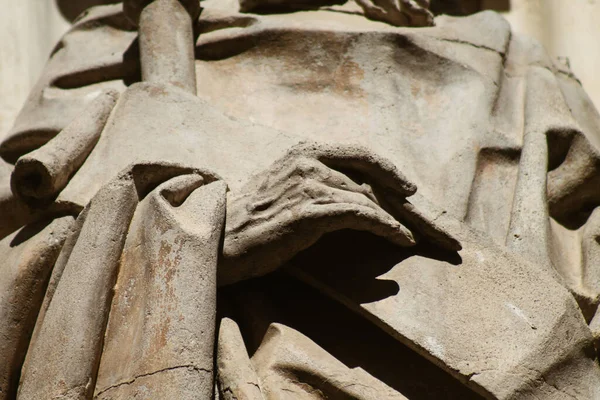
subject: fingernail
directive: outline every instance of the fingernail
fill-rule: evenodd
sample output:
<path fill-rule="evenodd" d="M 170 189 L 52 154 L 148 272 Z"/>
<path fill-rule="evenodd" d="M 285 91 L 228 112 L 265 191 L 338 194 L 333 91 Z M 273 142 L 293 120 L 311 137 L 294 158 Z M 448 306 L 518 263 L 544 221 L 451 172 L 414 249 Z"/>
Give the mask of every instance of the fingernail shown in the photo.
<path fill-rule="evenodd" d="M 402 245 L 407 246 L 412 246 L 416 245 L 416 239 L 412 232 L 404 226 L 400 225 L 397 230 L 401 233 L 402 241 Z"/>

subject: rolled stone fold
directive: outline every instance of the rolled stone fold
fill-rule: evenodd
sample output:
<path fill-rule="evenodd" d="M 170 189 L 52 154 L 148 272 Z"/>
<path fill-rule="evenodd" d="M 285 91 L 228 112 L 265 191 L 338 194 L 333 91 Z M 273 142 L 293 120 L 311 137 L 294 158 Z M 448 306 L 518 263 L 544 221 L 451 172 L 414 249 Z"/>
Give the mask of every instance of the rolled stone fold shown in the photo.
<path fill-rule="evenodd" d="M 216 277 L 217 261 L 225 217 L 226 185 L 222 180 L 204 185 L 206 177 L 194 173 L 173 178 L 154 189 L 139 205 L 133 217 L 120 261 L 120 269 L 105 336 L 94 400 L 119 400 L 143 398 L 154 399 L 213 399 L 213 380 L 216 306 Z"/>
<path fill-rule="evenodd" d="M 70 256 L 47 311 L 35 342 L 28 354 L 28 365 L 22 376 L 18 399 L 90 399 L 94 388 L 94 380 L 99 362 L 106 323 L 121 253 L 128 227 L 138 201 L 135 184 L 126 176 L 115 180 L 101 189 L 79 217 L 84 219 L 77 242 L 70 252 Z"/>
<path fill-rule="evenodd" d="M 42 147 L 21 157 L 17 162 L 11 177 L 11 186 L 13 193 L 19 197 L 26 203 L 32 206 L 42 206 L 49 203 L 64 189 L 70 178 L 80 167 L 96 144 L 119 95 L 117 91 L 108 91 L 99 95 L 97 99 L 77 118 L 57 135 Z"/>
<path fill-rule="evenodd" d="M 258 377 L 251 361 L 248 355 L 245 344 L 237 323 L 231 319 L 227 318 L 223 318 L 220 324 L 217 348 L 217 357 L 218 379 L 221 395 L 224 400 L 234 400 L 238 399 L 253 400 L 263 400 L 264 398 L 261 391 Z"/>
<path fill-rule="evenodd" d="M 199 1 L 157 0 L 153 1 L 141 0 L 133 0 L 124 2 L 124 9 L 127 16 L 139 25 L 139 36 L 141 71 L 142 80 L 146 82 L 169 84 L 179 87 L 191 93 L 196 93 L 194 42 L 192 23 L 198 16 L 200 11 Z"/>
<path fill-rule="evenodd" d="M 157 163 L 131 165 L 109 183 L 103 186 L 80 214 L 76 223 L 79 230 L 76 238 L 70 239 L 59 258 L 63 271 L 46 310 L 27 355 L 27 366 L 23 369 L 17 399 L 93 399 L 97 376 L 104 393 L 98 399 L 138 398 L 130 395 L 139 386 L 153 387 L 156 395 L 148 398 L 165 399 L 211 398 L 214 386 L 212 372 L 216 306 L 216 264 L 225 211 L 225 182 L 215 182 L 212 175 L 178 165 Z M 127 286 L 115 287 L 120 269 L 126 276 L 145 267 L 159 271 L 159 275 L 135 275 L 139 282 L 134 292 L 146 307 L 123 312 L 117 305 L 129 304 L 120 300 Z M 106 333 L 109 319 L 115 320 L 124 315 L 140 316 L 146 324 L 131 320 L 132 325 L 111 325 Z M 133 381 L 146 372 L 135 374 L 146 367 L 147 379 L 141 379 L 138 385 L 103 385 L 108 380 L 117 378 L 117 384 Z M 144 245 L 138 249 L 127 246 L 137 237 Z M 135 234 L 151 232 L 148 242 Z M 145 263 L 152 256 L 151 261 L 162 261 L 160 265 Z M 135 336 L 143 327 L 147 335 Z M 139 250 L 149 250 L 155 253 L 139 254 Z M 140 310 L 151 310 L 149 314 L 139 314 Z M 160 341 L 163 332 L 169 340 Z M 153 346 L 136 346 L 141 343 Z M 139 258 L 130 258 L 137 253 Z"/>
<path fill-rule="evenodd" d="M 0 241 L 0 254 L 2 258 L 0 265 L 0 322 L 0 400 L 15 399 L 22 367 L 38 313 L 42 304 L 50 276 L 53 272 L 53 266 L 69 233 L 74 220 L 70 215 L 50 221 L 44 220 L 27 226 Z"/>

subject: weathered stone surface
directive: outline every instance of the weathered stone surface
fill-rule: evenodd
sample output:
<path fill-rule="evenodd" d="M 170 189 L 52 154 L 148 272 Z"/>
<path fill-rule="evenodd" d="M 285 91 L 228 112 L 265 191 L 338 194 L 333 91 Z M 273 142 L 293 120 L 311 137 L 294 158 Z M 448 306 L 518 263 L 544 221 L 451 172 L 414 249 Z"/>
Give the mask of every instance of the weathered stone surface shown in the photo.
<path fill-rule="evenodd" d="M 295 326 L 251 311 L 268 307 L 268 293 L 244 292 L 245 280 L 278 284 L 266 275 L 279 270 L 322 291 L 321 301 L 342 305 L 388 340 L 389 347 L 403 343 L 432 382 L 433 394 L 446 384 L 449 398 L 531 399 L 600 398 L 600 368 L 597 362 L 599 285 L 598 238 L 600 116 L 571 74 L 555 66 L 538 43 L 512 32 L 505 20 L 490 11 L 463 18 L 437 16 L 434 25 L 417 29 L 396 25 L 431 25 L 428 1 L 382 1 L 352 3 L 207 0 L 195 25 L 199 35 L 194 45 L 190 14 L 175 0 L 124 3 L 141 14 L 138 53 L 134 30 L 117 5 L 92 9 L 64 38 L 12 130 L 0 145 L 0 156 L 15 165 L 11 193 L 7 179 L 0 188 L 0 214 L 9 222 L 0 231 L 2 237 L 59 209 L 80 215 L 53 271 L 45 297 L 37 296 L 40 312 L 21 374 L 20 398 L 214 398 L 214 369 L 217 365 L 220 398 L 427 398 L 361 358 L 353 358 L 351 345 L 342 350 L 322 344 L 325 327 L 309 321 L 319 304 L 301 310 L 282 303 L 305 322 Z M 106 105 L 68 126 L 97 94 L 112 87 L 121 94 L 114 107 Z M 49 179 L 31 179 L 27 164 L 47 168 Z M 361 330 L 347 329 L 348 342 L 361 340 Z M 218 292 L 233 310 L 215 309 Z M 221 320 L 220 336 L 216 338 L 216 312 Z M 394 365 L 380 351 L 381 365 Z M 343 317 L 331 313 L 332 324 Z"/>
<path fill-rule="evenodd" d="M 595 361 L 589 358 L 594 351 L 590 332 L 572 296 L 547 271 L 545 266 L 528 262 L 493 243 L 490 239 L 451 220 L 441 218 L 437 220 L 462 241 L 463 249 L 458 254 L 421 251 L 414 255 L 409 252 L 398 252 L 392 259 L 399 260 L 388 271 L 379 276 L 378 280 L 395 282 L 400 289 L 397 294 L 375 301 L 361 303 L 362 293 L 371 293 L 377 282 L 365 282 L 358 291 L 350 273 L 348 278 L 339 279 L 340 271 L 382 269 L 376 260 L 362 259 L 349 265 L 331 259 L 328 272 L 319 269 L 313 260 L 325 257 L 326 248 L 318 247 L 295 265 L 296 275 L 341 301 L 372 320 L 399 340 L 444 366 L 459 379 L 486 397 L 502 399 L 517 398 L 558 398 L 562 396 L 592 399 L 600 395 L 600 372 Z"/>
<path fill-rule="evenodd" d="M 216 182 L 203 186 L 204 180 L 201 175 L 180 175 L 159 186 L 140 203 L 133 217 L 120 262 L 120 271 L 111 308 L 94 397 L 100 399 L 161 398 L 194 399 L 211 397 L 213 390 L 213 344 L 215 340 L 216 290 L 216 274 L 218 247 L 225 215 L 225 186 L 223 182 Z"/>
<path fill-rule="evenodd" d="M 95 8 L 75 23 L 71 29 L 56 46 L 40 79 L 32 91 L 11 130 L 7 132 L 0 148 L 1 157 L 14 163 L 18 157 L 39 147 L 53 137 L 75 119 L 95 97 L 103 91 L 112 89 L 123 92 L 126 83 L 139 76 L 139 64 L 137 45 L 133 44 L 137 35 L 133 27 L 122 14 L 122 5 L 117 5 Z"/>
<path fill-rule="evenodd" d="M 43 321 L 40 331 L 32 349 L 26 373 L 22 378 L 23 383 L 19 391 L 19 398 L 27 399 L 44 398 L 70 399 L 87 398 L 92 393 L 101 352 L 101 347 L 120 255 L 130 221 L 137 202 L 137 194 L 133 182 L 125 176 L 115 180 L 98 193 L 79 217 L 85 219 L 78 237 Z"/>
<path fill-rule="evenodd" d="M 188 14 L 182 4 L 176 0 L 155 0 L 141 11 L 139 33 L 141 72 L 142 80 L 152 83 L 166 83 L 174 85 L 195 94 L 196 90 L 192 21 L 197 17 L 197 13 L 192 17 Z M 199 1 L 191 1 L 189 4 L 198 6 Z M 127 10 L 127 5 L 132 2 L 125 2 L 125 10 Z"/>
<path fill-rule="evenodd" d="M 266 171 L 257 175 L 235 195 L 230 197 L 223 257 L 219 270 L 219 284 L 224 285 L 266 274 L 275 270 L 298 253 L 314 244 L 326 233 L 347 229 L 369 232 L 402 247 L 410 247 L 416 244 L 415 235 L 422 235 L 432 242 L 452 251 L 461 249 L 460 243 L 448 233 L 418 211 L 406 198 L 414 194 L 416 187 L 401 174 L 390 161 L 379 157 L 366 148 L 354 146 L 324 146 L 313 143 L 301 143 L 276 162 Z M 337 170 L 350 171 L 370 177 L 369 186 L 359 185 Z M 397 221 L 390 213 L 394 213 L 401 222 Z M 408 229 L 403 223 L 410 225 L 412 230 Z"/>
<path fill-rule="evenodd" d="M 58 261 L 65 264 L 49 305 L 43 316 L 40 327 L 29 355 L 19 391 L 19 398 L 37 398 L 51 396 L 58 398 L 88 398 L 93 394 L 104 340 L 105 331 L 110 309 L 122 251 L 130 224 L 139 200 L 161 182 L 174 176 L 198 171 L 167 164 L 139 164 L 128 168 L 98 192 L 78 217 L 80 230 L 76 235 L 76 244 L 70 243 L 63 249 L 68 254 Z M 165 196 L 176 204 L 185 199 L 181 197 L 186 187 L 164 187 Z M 207 182 L 211 182 L 211 176 L 204 176 Z M 212 392 L 212 378 L 208 386 Z M 183 292 L 188 296 L 196 293 Z M 209 303 L 207 307 L 214 309 Z"/>
<path fill-rule="evenodd" d="M 267 398 L 274 398 L 280 396 L 284 393 L 291 397 L 299 399 L 342 398 L 400 400 L 407 400 L 404 396 L 374 378 L 360 368 L 348 368 L 323 350 L 308 338 L 290 328 L 277 324 L 273 324 L 269 328 L 261 345 L 252 358 L 252 362 L 255 367 L 260 378 L 261 386 Z"/>
<path fill-rule="evenodd" d="M 217 174 L 227 173 L 229 186 L 239 184 L 250 169 L 257 165 L 267 167 L 271 160 L 260 151 L 266 147 L 258 138 L 268 137 L 272 144 L 266 146 L 270 154 L 283 154 L 288 143 L 294 143 L 288 136 L 252 123 L 229 118 L 201 99 L 175 86 L 144 83 L 133 84 L 121 96 L 94 150 L 67 186 L 59 195 L 59 200 L 86 205 L 99 188 L 128 165 L 143 162 L 168 162 L 200 168 L 210 165 Z M 210 143 L 218 143 L 222 151 L 210 151 Z M 235 147 L 237 156 L 224 150 L 229 147 Z M 247 153 L 247 157 L 239 158 L 241 151 Z"/>
<path fill-rule="evenodd" d="M 53 201 L 66 185 L 68 181 L 75 172 L 83 163 L 96 144 L 119 95 L 113 90 L 98 96 L 79 118 L 75 120 L 41 148 L 20 158 L 14 168 L 11 179 L 11 184 L 14 193 L 27 203 L 33 206 L 45 205 Z"/>
<path fill-rule="evenodd" d="M 218 392 L 222 394 L 222 398 L 226 400 L 262 400 L 264 397 L 261 391 L 260 381 L 248 355 L 244 341 L 238 326 L 234 321 L 228 318 L 223 318 L 220 322 L 217 350 L 218 384 Z"/>
<path fill-rule="evenodd" d="M 0 400 L 15 398 L 21 370 L 38 315 L 41 307 L 54 264 L 73 223 L 74 218 L 66 216 L 53 221 L 43 220 L 25 227 L 0 241 L 0 252 L 3 256 L 0 273 L 0 347 Z"/>

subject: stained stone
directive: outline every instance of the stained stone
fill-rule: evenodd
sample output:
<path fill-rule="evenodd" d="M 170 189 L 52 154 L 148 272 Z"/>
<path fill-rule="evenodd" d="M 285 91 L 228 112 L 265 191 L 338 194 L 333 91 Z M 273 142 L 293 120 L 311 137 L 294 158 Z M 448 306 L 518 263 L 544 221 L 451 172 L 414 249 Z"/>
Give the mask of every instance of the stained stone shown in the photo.
<path fill-rule="evenodd" d="M 24 399 L 433 399 L 533 399 L 600 399 L 599 239 L 600 116 L 571 70 L 553 62 L 539 43 L 513 31 L 501 15 L 491 11 L 475 12 L 475 1 L 387 0 L 208 0 L 200 2 L 172 0 L 128 1 L 88 9 L 58 44 L 25 106 L 0 145 L 7 172 L 0 179 L 0 360 L 0 400 Z"/>

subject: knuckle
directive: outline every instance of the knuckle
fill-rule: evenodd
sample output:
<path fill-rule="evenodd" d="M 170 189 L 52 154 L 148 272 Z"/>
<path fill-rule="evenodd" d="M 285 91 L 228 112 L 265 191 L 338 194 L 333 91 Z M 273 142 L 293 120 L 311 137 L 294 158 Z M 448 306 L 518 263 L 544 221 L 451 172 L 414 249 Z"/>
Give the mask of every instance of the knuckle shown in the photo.
<path fill-rule="evenodd" d="M 306 158 L 302 158 L 297 160 L 294 166 L 294 171 L 301 176 L 310 176 L 315 174 L 317 170 L 317 166 L 313 160 Z"/>
<path fill-rule="evenodd" d="M 312 179 L 308 179 L 303 182 L 302 188 L 302 192 L 308 197 L 315 199 L 319 197 L 322 197 L 324 193 L 322 188 L 317 182 Z"/>

